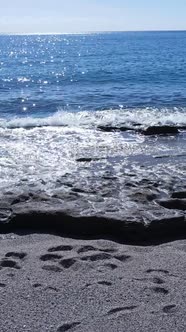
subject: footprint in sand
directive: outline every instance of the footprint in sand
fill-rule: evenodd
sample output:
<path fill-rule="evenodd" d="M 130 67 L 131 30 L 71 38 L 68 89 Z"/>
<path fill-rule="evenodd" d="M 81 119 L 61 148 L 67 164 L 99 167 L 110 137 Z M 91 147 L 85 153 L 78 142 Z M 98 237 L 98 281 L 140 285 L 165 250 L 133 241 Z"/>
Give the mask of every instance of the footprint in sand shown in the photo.
<path fill-rule="evenodd" d="M 98 284 L 105 286 L 110 286 L 113 284 L 111 282 L 107 281 L 102 280 L 104 281 L 99 281 Z"/>
<path fill-rule="evenodd" d="M 154 284 L 161 285 L 165 283 L 165 281 L 162 277 L 163 274 L 164 275 L 169 275 L 169 271 L 168 271 L 164 269 L 149 269 L 145 271 L 146 273 L 150 274 L 154 274 L 154 273 L 158 274 L 158 272 L 161 276 L 161 277 L 157 276 L 158 275 L 153 276 L 152 281 Z M 152 287 L 151 289 L 155 292 L 161 294 L 167 295 L 169 292 L 168 290 L 163 287 Z"/>
<path fill-rule="evenodd" d="M 38 283 L 34 283 L 32 286 L 35 288 L 41 288 L 42 286 L 42 284 Z"/>
<path fill-rule="evenodd" d="M 9 252 L 7 253 L 6 253 L 4 258 L 0 260 L 0 269 L 4 268 L 8 268 L 21 269 L 21 267 L 18 263 L 17 260 L 22 261 L 27 255 L 26 253 L 22 252 Z"/>
<path fill-rule="evenodd" d="M 112 248 L 100 248 L 89 245 L 85 245 L 81 247 L 80 247 L 77 252 L 80 253 L 84 253 L 90 251 L 99 251 L 107 253 L 112 253 L 116 252 L 116 249 Z"/>
<path fill-rule="evenodd" d="M 6 253 L 5 257 L 8 258 L 13 258 L 22 260 L 28 255 L 26 253 L 22 252 L 9 252 L 7 253 Z"/>
<path fill-rule="evenodd" d="M 62 257 L 62 255 L 56 254 L 47 254 L 40 256 L 40 260 L 43 261 L 50 261 L 54 262 L 59 261 Z"/>
<path fill-rule="evenodd" d="M 84 245 L 86 246 L 81 246 L 83 247 L 79 248 L 77 252 L 80 253 L 84 253 L 90 251 L 98 251 L 99 249 L 95 247 L 88 245 Z"/>
<path fill-rule="evenodd" d="M 21 267 L 16 261 L 4 258 L 4 260 L 3 258 L 0 262 L 0 267 L 3 268 L 8 268 L 21 269 Z"/>
<path fill-rule="evenodd" d="M 177 307 L 176 306 L 175 304 L 171 304 L 173 305 L 168 305 L 163 307 L 163 309 L 162 309 L 164 313 L 169 314 L 171 314 L 175 312 Z"/>
<path fill-rule="evenodd" d="M 103 264 L 100 271 L 102 271 L 102 268 L 106 268 L 110 270 L 114 270 L 119 267 L 118 266 L 117 261 L 123 263 L 129 261 L 127 260 L 131 260 L 131 256 L 123 254 L 113 255 L 112 254 L 112 253 L 105 252 L 101 252 L 99 251 L 100 252 L 90 254 L 88 255 L 81 256 L 80 258 L 82 261 L 93 262 L 101 261 Z M 86 246 L 84 249 L 88 249 L 87 250 L 88 251 L 92 250 L 92 247 Z M 81 251 L 82 253 L 82 247 L 81 250 L 79 248 L 79 252 Z M 86 250 L 85 251 L 83 250 L 83 252 L 86 252 Z M 110 263 L 109 261 L 110 259 Z"/>
<path fill-rule="evenodd" d="M 119 307 L 111 309 L 107 312 L 107 315 L 109 315 L 121 312 L 132 312 L 135 308 L 136 310 L 137 306 L 126 306 L 124 307 Z"/>
<path fill-rule="evenodd" d="M 161 285 L 159 284 L 164 284 L 165 282 L 162 278 L 158 277 L 155 277 L 152 279 L 153 283 L 157 284 Z"/>
<path fill-rule="evenodd" d="M 2 283 L 0 283 L 0 288 L 2 288 L 6 287 L 6 284 Z"/>
<path fill-rule="evenodd" d="M 102 272 L 102 270 L 106 268 L 106 269 L 113 270 L 117 268 L 118 266 L 115 264 L 111 262 L 108 262 L 108 260 L 110 260 L 114 258 L 113 256 L 107 253 L 105 253 L 101 252 L 103 253 L 98 253 L 90 255 L 83 256 L 80 258 L 82 261 L 89 262 L 99 262 L 99 261 L 103 263 L 99 268 L 100 272 Z"/>
<path fill-rule="evenodd" d="M 144 272 L 149 273 L 157 272 L 162 273 L 167 275 L 168 273 L 169 275 L 169 271 L 168 271 L 164 269 L 149 269 Z"/>
<path fill-rule="evenodd" d="M 59 266 L 53 265 L 45 265 L 41 267 L 43 268 L 42 269 L 46 271 L 53 272 L 62 272 L 62 270 Z"/>
<path fill-rule="evenodd" d="M 44 290 L 48 290 L 53 292 L 57 292 L 60 290 L 57 288 L 52 286 L 48 286 L 44 288 Z"/>
<path fill-rule="evenodd" d="M 48 252 L 52 252 L 65 251 L 69 251 L 73 250 L 73 247 L 69 245 L 60 245 L 58 246 L 49 248 L 48 251 Z"/>
<path fill-rule="evenodd" d="M 64 332 L 69 331 L 82 323 L 78 322 L 73 322 L 71 323 L 66 323 L 61 326 L 57 329 L 57 332 Z"/>
<path fill-rule="evenodd" d="M 64 258 L 64 256 L 60 253 L 63 251 L 67 252 L 73 250 L 73 247 L 69 245 L 60 245 L 58 246 L 49 248 L 48 251 L 49 253 L 40 256 L 40 260 L 44 262 L 58 263 L 56 264 L 58 265 L 51 264 L 53 265 L 44 265 L 42 268 L 43 270 L 51 272 L 60 272 L 64 269 L 61 268 L 69 269 L 72 265 L 74 265 L 76 261 L 76 259 L 72 258 Z"/>
<path fill-rule="evenodd" d="M 114 257 L 114 258 L 122 262 L 126 262 L 127 260 L 131 259 L 131 256 L 127 255 L 117 255 L 115 256 Z"/>
<path fill-rule="evenodd" d="M 153 290 L 152 291 L 158 294 L 161 294 L 166 295 L 170 292 L 168 290 L 163 287 L 153 287 L 149 289 Z"/>
<path fill-rule="evenodd" d="M 96 254 L 95 254 L 84 256 L 81 257 L 81 260 L 86 261 L 93 261 L 91 262 L 102 260 L 110 259 L 113 257 L 109 254 L 105 253 L 98 253 Z"/>
<path fill-rule="evenodd" d="M 116 269 L 118 266 L 112 262 L 108 263 L 107 261 L 113 259 L 122 262 L 128 261 L 131 257 L 127 255 L 121 254 L 115 255 L 111 255 L 117 251 L 115 248 L 101 248 L 95 247 L 91 245 L 85 245 L 78 248 L 77 253 L 80 254 L 88 253 L 87 255 L 83 255 L 77 258 L 71 257 L 64 257 L 64 252 L 73 251 L 74 247 L 70 245 L 59 245 L 54 247 L 48 248 L 48 253 L 44 255 L 40 256 L 40 260 L 44 262 L 54 262 L 59 264 L 55 265 L 44 265 L 41 269 L 53 272 L 61 272 L 62 268 L 67 269 L 71 268 L 79 259 L 86 262 L 91 262 L 104 261 L 104 267 L 108 268 L 112 270 Z"/>
<path fill-rule="evenodd" d="M 105 266 L 104 267 L 110 270 L 114 270 L 118 268 L 118 266 L 116 264 L 112 263 L 107 263 L 103 265 Z"/>
<path fill-rule="evenodd" d="M 70 258 L 66 259 L 62 259 L 59 263 L 63 268 L 68 269 L 69 268 L 76 263 L 76 259 Z"/>
<path fill-rule="evenodd" d="M 116 260 L 123 263 L 126 262 L 131 259 L 131 256 L 124 254 L 116 254 L 117 250 L 116 248 L 100 248 L 89 245 L 85 245 L 78 249 L 78 253 L 83 253 L 90 252 L 90 253 L 86 255 L 83 255 L 79 258 L 83 261 L 92 262 L 102 261 L 104 264 L 103 268 L 104 267 L 108 268 L 112 270 L 116 269 L 118 266 L 116 262 Z M 91 251 L 98 251 L 95 253 L 91 253 Z M 113 260 L 110 262 L 108 262 L 108 260 Z"/>
<path fill-rule="evenodd" d="M 102 251 L 108 253 L 115 253 L 117 250 L 113 248 L 104 248 L 106 249 L 102 248 L 104 249 L 99 249 L 99 251 Z"/>

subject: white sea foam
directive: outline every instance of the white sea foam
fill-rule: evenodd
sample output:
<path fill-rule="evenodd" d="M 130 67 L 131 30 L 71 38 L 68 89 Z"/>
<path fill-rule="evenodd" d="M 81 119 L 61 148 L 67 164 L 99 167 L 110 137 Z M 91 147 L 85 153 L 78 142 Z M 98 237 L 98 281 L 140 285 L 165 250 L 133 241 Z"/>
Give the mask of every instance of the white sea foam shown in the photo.
<path fill-rule="evenodd" d="M 186 126 L 186 108 L 174 108 L 170 109 L 166 108 L 159 109 L 153 108 L 138 109 L 122 109 L 98 111 L 94 112 L 89 111 L 73 112 L 69 112 L 62 110 L 60 110 L 52 115 L 47 117 L 15 117 L 10 120 L 0 119 L 0 127 L 5 128 L 26 128 L 37 127 L 50 126 L 55 127 L 60 126 L 77 127 L 94 128 L 101 125 L 107 125 L 118 126 L 125 125 L 132 126 L 135 124 L 141 125 L 141 127 L 145 127 L 153 125 L 165 125 Z"/>
<path fill-rule="evenodd" d="M 57 179 L 62 177 L 65 173 L 74 173 L 80 165 L 76 160 L 82 157 L 101 158 L 104 163 L 104 158 L 120 155 L 122 151 L 126 156 L 137 152 L 140 153 L 141 149 L 140 142 L 144 139 L 140 137 L 130 136 L 125 138 L 121 137 L 119 133 L 112 133 L 112 135 L 95 130 L 78 127 L 59 127 L 37 127 L 27 130 L 24 128 L 0 128 L 0 138 L 1 142 L 0 153 L 0 191 L 15 190 L 20 190 L 26 186 L 39 189 L 45 190 L 49 193 L 55 186 Z"/>
<path fill-rule="evenodd" d="M 185 125 L 186 121 L 184 110 L 157 110 L 151 109 L 139 110 L 115 110 L 109 111 L 68 113 L 70 112 L 59 111 L 52 116 L 45 118 L 15 118 L 9 121 L 1 119 L 0 124 L 0 138 L 1 142 L 0 151 L 0 192 L 11 190 L 16 191 L 25 190 L 25 186 L 34 189 L 39 189 L 47 191 L 49 193 L 53 191 L 56 185 L 56 181 L 67 173 L 73 174 L 77 171 L 79 175 L 86 178 L 88 170 L 86 167 L 81 170 L 81 163 L 77 163 L 77 159 L 84 157 L 100 159 L 100 165 L 95 172 L 101 172 L 103 166 L 111 169 L 119 175 L 121 166 L 120 161 L 116 162 L 117 158 L 123 158 L 122 165 L 127 164 L 127 157 L 138 155 L 152 155 L 152 142 L 147 142 L 145 137 L 138 135 L 133 132 L 129 133 L 114 132 L 110 133 L 104 132 L 96 129 L 100 125 L 117 125 L 141 123 L 143 127 L 154 124 L 162 124 Z M 153 150 L 154 156 L 163 153 L 169 155 L 173 153 L 183 153 L 184 149 L 184 144 L 172 137 L 173 141 L 168 146 L 166 140 L 153 145 Z M 115 158 L 114 162 L 110 164 L 109 159 Z"/>

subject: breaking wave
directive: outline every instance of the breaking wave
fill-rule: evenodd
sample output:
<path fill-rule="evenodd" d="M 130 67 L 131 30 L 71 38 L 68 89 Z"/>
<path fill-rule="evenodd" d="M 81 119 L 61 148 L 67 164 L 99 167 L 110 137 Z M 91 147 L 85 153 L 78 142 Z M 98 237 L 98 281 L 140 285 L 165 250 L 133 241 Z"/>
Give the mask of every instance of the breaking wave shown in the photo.
<path fill-rule="evenodd" d="M 60 109 L 55 113 L 47 117 L 15 117 L 10 120 L 6 119 L 0 119 L 0 128 L 8 128 L 12 129 L 17 128 L 51 127 L 59 127 L 63 126 L 72 127 L 96 128 L 102 125 L 120 126 L 124 125 L 130 128 L 135 127 L 133 126 L 142 128 L 154 125 L 161 125 L 186 126 L 186 108 L 138 108 L 134 109 L 119 109 L 99 111 L 91 111 L 69 112 Z"/>

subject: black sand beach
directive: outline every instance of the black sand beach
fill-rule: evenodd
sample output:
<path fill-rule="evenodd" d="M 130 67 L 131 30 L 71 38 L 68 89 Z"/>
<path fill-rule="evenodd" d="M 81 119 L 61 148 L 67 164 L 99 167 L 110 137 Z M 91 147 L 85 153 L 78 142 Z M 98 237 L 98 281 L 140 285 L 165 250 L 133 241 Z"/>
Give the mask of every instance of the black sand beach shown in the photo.
<path fill-rule="evenodd" d="M 22 235 L 13 233 L 1 235 L 0 286 L 0 311 L 1 331 L 29 331 L 33 332 L 44 331 L 58 332 L 65 331 L 112 331 L 130 332 L 139 331 L 153 332 L 160 331 L 185 331 L 186 295 L 185 291 L 186 283 L 186 240 L 181 240 L 154 246 L 144 246 L 126 245 L 106 240 L 80 240 L 52 235 L 35 233 Z"/>

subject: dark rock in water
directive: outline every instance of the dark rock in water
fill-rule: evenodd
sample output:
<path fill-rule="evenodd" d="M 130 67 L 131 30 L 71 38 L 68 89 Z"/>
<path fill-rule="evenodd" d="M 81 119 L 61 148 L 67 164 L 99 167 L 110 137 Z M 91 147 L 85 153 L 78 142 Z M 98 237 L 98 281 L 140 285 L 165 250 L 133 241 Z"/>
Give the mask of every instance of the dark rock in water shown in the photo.
<path fill-rule="evenodd" d="M 79 158 L 75 160 L 78 162 L 88 162 L 101 160 L 98 158 Z"/>
<path fill-rule="evenodd" d="M 178 126 L 178 129 L 182 130 L 186 130 L 186 126 L 184 125 L 180 125 L 182 126 Z"/>
<path fill-rule="evenodd" d="M 172 198 L 178 198 L 183 199 L 181 198 L 186 198 L 186 191 L 179 191 L 177 192 L 173 192 L 172 194 Z"/>
<path fill-rule="evenodd" d="M 153 206 L 151 202 L 144 205 L 141 202 L 132 208 L 126 204 L 121 208 L 114 206 L 115 210 L 112 212 L 112 206 L 107 205 L 107 199 L 96 205 L 93 201 L 93 209 L 91 203 L 84 199 L 79 197 L 73 201 L 68 201 L 51 198 L 51 202 L 48 200 L 47 202 L 36 200 L 17 203 L 12 208 L 12 213 L 9 219 L 8 229 L 30 229 L 49 230 L 67 235 L 73 235 L 81 237 L 89 236 L 104 237 L 112 238 L 116 240 L 142 242 L 169 236 L 169 235 L 186 230 L 186 226 L 184 216 L 181 212 L 169 211 L 161 207 Z"/>
<path fill-rule="evenodd" d="M 174 239 L 186 235 L 185 205 L 184 190 L 184 164 L 179 161 L 175 164 L 175 160 L 170 160 L 168 164 L 157 161 L 155 164 L 151 164 L 151 159 L 142 157 L 142 161 L 146 165 L 141 164 L 141 159 L 131 158 L 126 162 L 125 155 L 122 162 L 113 166 L 109 159 L 102 163 L 91 163 L 87 165 L 77 163 L 77 169 L 71 174 L 67 174 L 56 179 L 49 191 L 45 191 L 42 187 L 29 189 L 26 184 L 21 190 L 15 188 L 15 192 L 6 191 L 1 193 L 0 200 L 0 231 L 14 231 L 18 229 L 48 231 L 70 236 L 85 237 L 106 237 L 116 240 L 133 242 L 138 243 L 170 238 Z M 167 195 L 175 196 L 167 200 Z M 172 171 L 178 167 L 178 173 Z"/>
<path fill-rule="evenodd" d="M 173 126 L 166 125 L 164 126 L 151 126 L 146 129 L 142 131 L 142 134 L 147 135 L 161 135 L 174 134 L 178 134 L 179 132 L 177 127 Z"/>
<path fill-rule="evenodd" d="M 162 200 L 158 201 L 160 205 L 166 208 L 171 209 L 184 210 L 182 211 L 186 210 L 186 199 L 170 199 L 166 200 Z"/>
<path fill-rule="evenodd" d="M 149 201 L 153 201 L 156 197 L 157 199 L 157 193 L 155 191 L 144 188 L 143 190 L 139 190 L 138 188 L 136 189 L 134 189 L 130 196 L 131 197 L 133 201 L 138 202 L 142 202 L 142 203 L 144 202 L 145 203 Z"/>
<path fill-rule="evenodd" d="M 106 132 L 119 131 L 135 130 L 135 129 L 123 126 L 119 127 L 115 126 L 104 125 L 106 126 L 99 125 L 101 126 L 98 126 L 98 130 L 99 129 Z"/>

